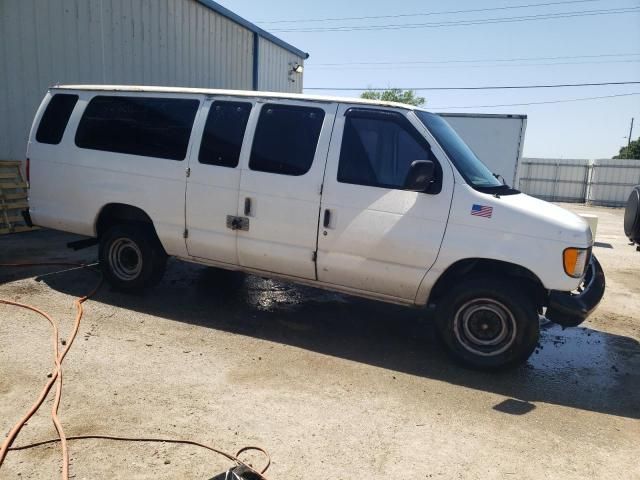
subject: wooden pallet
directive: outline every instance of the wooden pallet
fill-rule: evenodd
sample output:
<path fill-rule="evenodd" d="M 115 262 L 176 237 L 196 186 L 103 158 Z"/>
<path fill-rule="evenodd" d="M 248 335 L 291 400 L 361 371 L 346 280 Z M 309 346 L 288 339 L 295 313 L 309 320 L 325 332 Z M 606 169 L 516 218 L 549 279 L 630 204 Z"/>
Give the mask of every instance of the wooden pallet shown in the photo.
<path fill-rule="evenodd" d="M 22 174 L 21 166 L 21 162 L 17 161 L 0 161 L 0 234 L 14 233 L 32 230 L 32 228 L 26 225 L 22 216 L 21 212 L 28 207 L 28 196 L 27 185 Z"/>

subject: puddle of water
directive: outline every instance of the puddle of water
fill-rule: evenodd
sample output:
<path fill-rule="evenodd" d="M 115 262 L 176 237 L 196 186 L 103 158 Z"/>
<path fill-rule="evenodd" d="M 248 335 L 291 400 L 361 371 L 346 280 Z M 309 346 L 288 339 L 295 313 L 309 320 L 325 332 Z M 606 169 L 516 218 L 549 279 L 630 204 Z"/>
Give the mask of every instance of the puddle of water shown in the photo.
<path fill-rule="evenodd" d="M 562 380 L 568 377 L 588 380 L 594 387 L 608 389 L 618 384 L 621 376 L 628 375 L 635 373 L 633 367 L 640 351 L 637 344 L 633 339 L 617 336 L 583 327 L 562 329 L 561 326 L 543 320 L 541 327 L 541 338 L 539 347 L 529 360 L 529 365 L 538 375 L 553 375 L 556 380 Z"/>
<path fill-rule="evenodd" d="M 244 301 L 258 310 L 271 312 L 279 310 L 292 310 L 308 302 L 321 303 L 325 304 L 338 302 L 343 303 L 348 303 L 349 299 L 345 296 L 337 293 L 310 288 L 286 283 L 271 279 L 265 279 L 258 277 L 248 276 L 245 282 Z"/>

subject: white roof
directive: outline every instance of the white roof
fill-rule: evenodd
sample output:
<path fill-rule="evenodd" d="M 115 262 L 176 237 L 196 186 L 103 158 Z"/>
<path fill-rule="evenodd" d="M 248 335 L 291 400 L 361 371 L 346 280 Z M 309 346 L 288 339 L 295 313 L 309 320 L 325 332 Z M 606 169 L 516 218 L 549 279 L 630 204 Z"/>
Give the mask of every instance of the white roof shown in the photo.
<path fill-rule="evenodd" d="M 411 105 L 395 102 L 372 100 L 350 97 L 339 97 L 273 92 L 269 92 L 245 90 L 232 90 L 197 88 L 153 86 L 119 85 L 56 85 L 49 88 L 56 89 L 98 91 L 133 92 L 170 93 L 176 93 L 237 96 L 290 99 L 326 102 L 333 102 L 394 107 L 412 110 L 422 110 L 422 109 Z"/>

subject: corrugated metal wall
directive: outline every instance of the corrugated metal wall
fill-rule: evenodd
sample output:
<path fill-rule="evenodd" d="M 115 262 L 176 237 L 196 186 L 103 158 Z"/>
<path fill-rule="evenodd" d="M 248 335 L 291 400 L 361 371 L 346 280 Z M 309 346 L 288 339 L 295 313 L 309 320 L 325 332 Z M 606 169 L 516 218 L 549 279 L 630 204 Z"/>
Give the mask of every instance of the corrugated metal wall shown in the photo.
<path fill-rule="evenodd" d="M 281 48 L 264 38 L 260 38 L 258 52 L 259 50 L 259 79 L 258 90 L 269 90 L 293 93 L 301 93 L 303 89 L 303 75 L 298 73 L 289 73 L 293 65 L 298 64 L 303 65 L 303 59 L 288 51 Z M 287 72 L 288 74 L 284 76 L 282 72 Z"/>
<path fill-rule="evenodd" d="M 528 194 L 548 201 L 571 202 L 584 202 L 586 198 L 589 172 L 588 160 L 576 159 L 557 159 L 523 158 L 520 167 L 519 189 Z"/>
<path fill-rule="evenodd" d="M 589 193 L 588 197 L 590 202 L 596 205 L 613 206 L 621 206 L 625 204 L 632 190 L 635 185 L 640 185 L 640 160 L 599 159 L 593 161 Z"/>
<path fill-rule="evenodd" d="M 629 195 L 635 185 L 640 185 L 640 160 L 620 160 L 610 159 L 588 160 L 524 158 L 521 164 L 520 182 L 518 188 L 522 191 L 535 197 L 550 201 L 589 203 L 596 205 L 613 206 L 619 207 L 625 205 Z"/>
<path fill-rule="evenodd" d="M 243 27 L 193 0 L 0 0 L 0 158 L 21 159 L 26 148 L 26 142 L 33 116 L 49 85 L 59 83 L 92 83 L 157 85 L 247 89 L 253 89 L 253 32 Z M 298 93 L 302 88 L 301 75 L 298 82 L 288 82 L 288 62 L 303 60 L 267 40 L 261 40 L 260 89 Z"/>

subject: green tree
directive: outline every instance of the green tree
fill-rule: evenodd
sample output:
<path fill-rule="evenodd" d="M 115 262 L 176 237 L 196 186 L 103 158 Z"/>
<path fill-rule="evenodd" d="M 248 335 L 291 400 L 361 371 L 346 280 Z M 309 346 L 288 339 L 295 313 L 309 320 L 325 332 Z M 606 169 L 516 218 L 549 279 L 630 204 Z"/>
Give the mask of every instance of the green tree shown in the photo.
<path fill-rule="evenodd" d="M 620 148 L 619 154 L 613 157 L 615 159 L 640 159 L 640 138 L 636 139 L 638 140 L 631 141 L 629 145 L 624 147 Z"/>
<path fill-rule="evenodd" d="M 425 98 L 417 96 L 415 90 L 405 90 L 394 88 L 382 91 L 375 91 L 369 90 L 362 93 L 361 98 L 365 99 L 398 102 L 417 106 L 422 106 L 425 102 Z"/>

